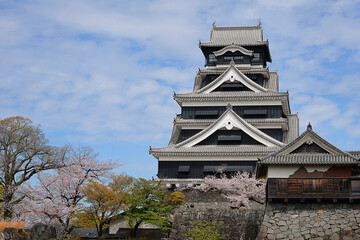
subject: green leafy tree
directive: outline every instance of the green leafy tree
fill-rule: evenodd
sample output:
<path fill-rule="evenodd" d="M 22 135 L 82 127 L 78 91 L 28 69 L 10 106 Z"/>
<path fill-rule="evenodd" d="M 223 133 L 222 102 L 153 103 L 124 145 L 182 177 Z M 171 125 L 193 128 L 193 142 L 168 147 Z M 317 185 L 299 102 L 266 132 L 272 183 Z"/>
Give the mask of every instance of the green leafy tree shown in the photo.
<path fill-rule="evenodd" d="M 13 207 L 21 201 L 22 201 L 22 197 L 17 197 L 15 193 L 22 184 L 30 179 L 34 175 L 42 171 L 57 168 L 64 165 L 65 154 L 65 150 L 50 146 L 42 131 L 38 125 L 34 125 L 30 119 L 18 116 L 16 117 L 11 117 L 0 120 L 0 184 L 3 189 L 2 196 L 0 197 L 1 209 L 1 214 L 3 219 L 8 220 L 12 218 L 13 212 Z"/>
<path fill-rule="evenodd" d="M 188 237 L 192 240 L 219 240 L 224 238 L 221 235 L 217 230 L 217 226 L 207 221 L 203 220 L 204 221 L 195 221 L 192 226 L 192 228 L 186 235 L 186 237 Z"/>
<path fill-rule="evenodd" d="M 76 220 L 74 222 L 75 225 L 83 227 L 95 227 L 99 236 L 102 236 L 104 228 L 108 227 L 111 219 L 118 215 L 127 208 L 126 200 L 129 195 L 129 187 L 133 182 L 133 178 L 124 174 L 111 177 L 111 182 L 107 185 L 92 180 L 84 187 L 83 191 L 86 195 L 85 202 L 82 207 L 78 210 L 74 216 Z"/>
<path fill-rule="evenodd" d="M 136 237 L 136 233 L 141 223 L 149 223 L 157 225 L 162 227 L 162 229 L 169 229 L 170 225 L 169 215 L 172 210 L 172 206 L 171 206 L 169 201 L 169 197 L 161 188 L 160 182 L 156 182 L 152 180 L 148 180 L 140 178 L 135 181 L 134 186 L 130 189 L 131 195 L 127 199 L 127 203 L 129 207 L 124 216 L 129 220 L 129 225 L 132 231 L 132 237 Z"/>

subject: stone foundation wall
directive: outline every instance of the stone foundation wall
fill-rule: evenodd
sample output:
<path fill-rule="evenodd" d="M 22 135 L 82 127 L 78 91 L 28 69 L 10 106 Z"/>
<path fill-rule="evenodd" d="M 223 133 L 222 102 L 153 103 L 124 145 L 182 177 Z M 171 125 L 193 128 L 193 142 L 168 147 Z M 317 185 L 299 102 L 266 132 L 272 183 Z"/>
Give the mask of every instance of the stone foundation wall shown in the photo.
<path fill-rule="evenodd" d="M 267 204 L 263 222 L 260 229 L 257 239 L 259 240 L 266 239 L 323 239 L 329 239 L 333 240 L 340 239 L 360 239 L 360 204 L 343 204 L 339 203 L 335 204 L 325 204 L 307 203 L 303 204 L 299 203 L 269 203 Z"/>
<path fill-rule="evenodd" d="M 206 220 L 217 225 L 220 233 L 228 239 L 255 239 L 256 237 L 264 215 L 264 205 L 252 202 L 250 208 L 232 209 L 227 199 L 222 197 L 221 194 L 212 192 L 208 193 L 187 192 L 185 194 L 186 204 L 177 208 L 174 214 L 172 230 L 170 234 L 170 239 L 178 240 L 182 240 L 186 239 L 185 235 L 192 227 L 193 222 L 199 220 Z"/>

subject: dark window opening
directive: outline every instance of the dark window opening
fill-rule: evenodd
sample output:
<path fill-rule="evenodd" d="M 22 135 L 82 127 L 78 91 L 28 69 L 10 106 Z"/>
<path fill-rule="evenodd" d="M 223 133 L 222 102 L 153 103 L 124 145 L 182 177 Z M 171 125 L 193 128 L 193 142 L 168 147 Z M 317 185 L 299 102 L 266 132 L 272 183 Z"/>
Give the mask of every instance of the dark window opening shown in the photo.
<path fill-rule="evenodd" d="M 282 106 L 233 106 L 233 109 L 236 114 L 243 118 L 276 118 L 285 117 L 283 113 Z M 216 118 L 220 115 L 225 111 L 226 111 L 226 106 L 210 106 L 208 107 L 182 107 L 182 112 L 181 114 L 183 119 L 212 119 Z M 203 111 L 201 110 L 205 110 L 214 111 L 212 110 L 218 111 L 218 115 L 209 115 L 195 114 L 196 111 Z M 263 110 L 267 111 L 267 114 L 255 115 L 250 114 L 246 115 L 243 113 L 252 113 L 245 110 Z"/>
<path fill-rule="evenodd" d="M 250 118 L 259 118 L 266 117 L 268 112 L 267 113 L 267 109 L 250 109 L 248 110 L 244 110 L 244 116 Z"/>
<path fill-rule="evenodd" d="M 178 172 L 181 173 L 189 173 L 190 169 L 190 166 L 179 166 L 178 168 Z"/>
<path fill-rule="evenodd" d="M 217 118 L 218 114 L 218 110 L 196 110 L 195 112 L 195 116 L 216 116 Z"/>
<path fill-rule="evenodd" d="M 351 180 L 351 195 L 354 199 L 354 197 L 356 198 L 360 198 L 360 179 L 355 179 L 357 180 Z"/>
<path fill-rule="evenodd" d="M 218 130 L 212 134 L 202 141 L 195 145 L 263 145 L 263 144 L 259 142 L 241 130 Z"/>
<path fill-rule="evenodd" d="M 253 171 L 253 167 L 251 166 L 204 166 L 204 173 L 211 174 L 217 173 L 220 172 L 227 173 L 244 172 L 251 172 Z"/>
<path fill-rule="evenodd" d="M 349 192 L 350 188 L 350 185 L 349 180 L 339 180 L 338 183 L 338 190 L 341 192 Z"/>
<path fill-rule="evenodd" d="M 260 61 L 260 53 L 254 53 L 253 56 L 252 62 L 257 63 L 261 62 Z"/>
<path fill-rule="evenodd" d="M 240 83 L 224 83 L 214 90 L 215 91 L 252 91 L 252 90 Z"/>
<path fill-rule="evenodd" d="M 214 54 L 209 54 L 209 62 L 210 64 L 218 62 L 217 61 L 217 60 Z"/>
<path fill-rule="evenodd" d="M 277 129 L 272 129 L 268 128 L 270 129 L 258 129 L 261 131 L 273 138 L 281 142 L 283 142 L 283 130 L 281 128 Z"/>
<path fill-rule="evenodd" d="M 226 62 L 230 62 L 232 60 L 236 63 L 244 63 L 245 61 L 245 57 L 243 56 L 224 56 L 223 58 L 225 63 Z"/>
<path fill-rule="evenodd" d="M 241 141 L 241 135 L 218 135 L 218 141 Z"/>

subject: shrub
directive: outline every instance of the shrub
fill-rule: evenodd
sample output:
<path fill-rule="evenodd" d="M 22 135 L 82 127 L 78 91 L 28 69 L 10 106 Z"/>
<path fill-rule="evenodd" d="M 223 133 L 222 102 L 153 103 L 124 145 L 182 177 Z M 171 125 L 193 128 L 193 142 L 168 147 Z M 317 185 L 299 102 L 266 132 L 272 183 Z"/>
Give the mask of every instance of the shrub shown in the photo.
<path fill-rule="evenodd" d="M 186 237 L 188 237 L 192 240 L 219 240 L 224 238 L 221 235 L 217 230 L 217 226 L 216 225 L 205 220 L 201 221 L 195 221 L 192 226 L 192 228 L 186 235 Z"/>

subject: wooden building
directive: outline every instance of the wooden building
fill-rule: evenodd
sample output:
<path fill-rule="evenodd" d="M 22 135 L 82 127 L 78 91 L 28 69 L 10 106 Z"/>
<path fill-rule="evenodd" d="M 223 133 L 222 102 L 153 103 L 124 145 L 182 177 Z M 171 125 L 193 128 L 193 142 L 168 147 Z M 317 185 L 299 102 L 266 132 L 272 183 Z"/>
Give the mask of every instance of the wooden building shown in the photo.
<path fill-rule="evenodd" d="M 303 201 L 309 199 L 320 201 L 324 199 L 332 200 L 335 202 L 341 199 L 352 200 L 360 198 L 360 181 L 358 152 L 344 152 L 328 142 L 313 131 L 311 125 L 309 124 L 306 131 L 293 141 L 276 152 L 266 157 L 260 159 L 257 165 L 257 177 L 263 178 L 267 178 L 267 198 L 269 202 L 278 199 L 284 200 L 295 199 Z"/>
<path fill-rule="evenodd" d="M 279 92 L 279 79 L 277 73 L 269 71 L 266 63 L 272 61 L 268 41 L 264 41 L 262 28 L 260 21 L 258 26 L 236 27 L 217 27 L 213 25 L 209 42 L 200 42 L 199 46 L 205 58 L 205 67 L 197 72 L 192 93 L 174 94 L 174 99 L 181 107 L 181 113 L 175 117 L 173 129 L 168 146 L 159 148 L 150 148 L 150 152 L 158 161 L 158 177 L 170 187 L 174 184 L 199 181 L 209 174 L 213 174 L 221 168 L 226 174 L 238 171 L 254 171 L 258 159 L 266 156 L 278 150 L 298 137 L 298 119 L 297 114 L 291 114 L 288 92 Z"/>

